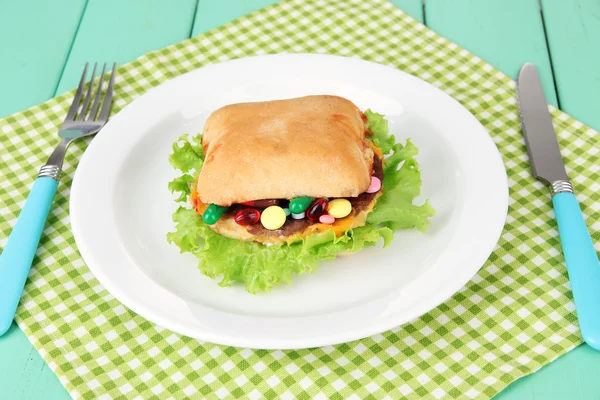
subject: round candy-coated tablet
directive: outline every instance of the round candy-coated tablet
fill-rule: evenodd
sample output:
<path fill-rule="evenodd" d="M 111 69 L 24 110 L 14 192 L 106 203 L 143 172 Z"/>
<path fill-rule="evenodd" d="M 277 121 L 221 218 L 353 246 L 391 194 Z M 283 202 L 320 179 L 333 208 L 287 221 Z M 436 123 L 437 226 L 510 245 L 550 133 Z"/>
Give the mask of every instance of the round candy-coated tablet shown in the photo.
<path fill-rule="evenodd" d="M 289 208 L 283 208 L 283 209 L 285 213 L 286 217 L 290 215 L 291 213 Z"/>
<path fill-rule="evenodd" d="M 202 220 L 209 225 L 215 224 L 217 222 L 227 209 L 227 207 L 219 206 L 215 204 L 210 204 L 202 214 Z"/>
<path fill-rule="evenodd" d="M 330 200 L 327 211 L 327 213 L 337 219 L 345 217 L 351 213 L 352 207 L 351 202 L 346 199 L 335 199 L 331 201 Z"/>
<path fill-rule="evenodd" d="M 289 206 L 291 212 L 295 214 L 299 214 L 307 210 L 313 200 L 312 198 L 308 197 L 299 197 L 291 200 Z"/>
<path fill-rule="evenodd" d="M 335 218 L 331 215 L 324 214 L 319 217 L 319 222 L 323 223 L 324 224 L 332 224 L 335 222 Z"/>
<path fill-rule="evenodd" d="M 246 208 L 241 210 L 235 215 L 234 220 L 238 225 L 247 226 L 257 224 L 260 219 L 260 213 L 258 210 L 250 208 Z"/>
<path fill-rule="evenodd" d="M 241 204 L 245 205 L 262 209 L 275 205 L 279 205 L 279 200 L 275 199 L 268 199 L 266 200 L 257 200 L 245 202 L 241 203 Z"/>
<path fill-rule="evenodd" d="M 370 184 L 367 190 L 366 189 L 366 193 L 374 193 L 378 192 L 381 188 L 381 180 L 378 178 L 372 175 Z"/>
<path fill-rule="evenodd" d="M 262 224 L 266 229 L 271 230 L 275 230 L 280 228 L 284 224 L 286 220 L 286 216 L 284 211 L 281 207 L 277 206 L 270 206 L 263 211 L 260 220 Z"/>
<path fill-rule="evenodd" d="M 304 219 L 305 217 L 305 212 L 303 212 L 298 214 L 292 213 L 291 214 L 292 218 L 296 220 Z"/>
<path fill-rule="evenodd" d="M 320 216 L 326 213 L 328 205 L 328 200 L 321 198 L 314 201 L 306 211 L 306 216 L 309 220 L 314 221 L 318 221 Z"/>

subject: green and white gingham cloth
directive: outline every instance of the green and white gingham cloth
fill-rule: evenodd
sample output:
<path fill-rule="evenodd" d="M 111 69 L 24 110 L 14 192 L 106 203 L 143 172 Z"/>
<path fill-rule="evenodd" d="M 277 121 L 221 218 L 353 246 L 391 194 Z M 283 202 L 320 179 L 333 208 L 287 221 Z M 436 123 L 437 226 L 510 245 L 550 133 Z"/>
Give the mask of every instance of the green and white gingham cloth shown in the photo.
<path fill-rule="evenodd" d="M 119 68 L 116 86 L 115 113 L 150 88 L 181 74 L 211 63 L 258 54 L 288 52 L 326 53 L 359 58 L 393 66 L 425 80 L 457 99 L 481 121 L 500 149 L 509 176 L 510 206 L 506 226 L 496 250 L 476 276 L 447 302 L 410 323 L 366 339 L 339 345 L 292 351 L 264 351 L 221 346 L 184 337 L 148 322 L 123 306 L 98 283 L 79 255 L 69 225 L 68 195 L 73 173 L 86 145 L 78 142 L 68 154 L 64 174 L 17 315 L 17 322 L 74 398 L 95 399 L 265 398 L 278 399 L 490 398 L 519 377 L 530 373 L 582 343 L 548 191 L 532 177 L 520 128 L 513 81 L 492 67 L 414 20 L 383 0 L 349 1 L 292 0 L 274 5 L 199 36 L 148 54 Z M 56 143 L 56 131 L 73 97 L 73 91 L 0 121 L 0 245 L 4 245 L 38 171 Z M 567 168 L 595 242 L 600 242 L 600 162 L 598 133 L 554 108 L 552 113 Z"/>

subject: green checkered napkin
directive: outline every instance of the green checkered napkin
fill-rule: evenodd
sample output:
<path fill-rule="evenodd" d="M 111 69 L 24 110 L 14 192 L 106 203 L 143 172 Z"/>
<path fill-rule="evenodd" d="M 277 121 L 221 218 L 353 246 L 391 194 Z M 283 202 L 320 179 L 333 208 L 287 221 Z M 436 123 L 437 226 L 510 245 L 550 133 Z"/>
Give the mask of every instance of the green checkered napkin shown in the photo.
<path fill-rule="evenodd" d="M 101 286 L 80 258 L 70 231 L 68 201 L 71 178 L 86 144 L 77 143 L 67 157 L 64 175 L 18 311 L 17 322 L 74 398 L 216 398 L 321 399 L 446 398 L 489 398 L 516 379 L 535 370 L 581 343 L 576 317 L 548 191 L 532 177 L 519 124 L 513 82 L 486 63 L 426 28 L 390 4 L 380 0 L 356 1 L 293 1 L 279 3 L 190 40 L 148 54 L 118 69 L 115 112 L 149 89 L 173 77 L 207 64 L 250 55 L 285 52 L 327 53 L 364 59 L 390 65 L 424 79 L 457 99 L 484 124 L 501 152 L 509 175 L 510 207 L 506 227 L 496 250 L 478 274 L 448 301 L 427 314 L 399 328 L 366 339 L 341 345 L 293 351 L 261 351 L 221 346 L 184 337 L 152 324 L 124 307 Z M 4 244 L 38 171 L 56 142 L 56 132 L 73 96 L 73 91 L 0 121 L 0 168 L 2 175 L 0 195 L 0 245 Z M 567 168 L 595 241 L 600 243 L 600 162 L 598 134 L 555 108 L 552 112 Z"/>

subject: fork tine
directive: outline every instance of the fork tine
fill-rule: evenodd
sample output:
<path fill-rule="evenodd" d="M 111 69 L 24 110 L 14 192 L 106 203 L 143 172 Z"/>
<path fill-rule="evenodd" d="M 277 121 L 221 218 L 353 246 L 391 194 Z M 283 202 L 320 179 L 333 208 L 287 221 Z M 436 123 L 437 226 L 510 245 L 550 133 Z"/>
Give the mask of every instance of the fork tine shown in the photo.
<path fill-rule="evenodd" d="M 100 102 L 101 97 L 104 78 L 104 76 L 106 69 L 106 63 L 104 63 L 102 71 L 100 75 L 99 84 L 92 107 L 91 111 L 87 119 L 88 120 L 92 121 L 95 119 Z"/>
<path fill-rule="evenodd" d="M 100 121 L 107 121 L 111 107 L 112 98 L 116 71 L 116 63 L 113 63 L 113 66 L 105 97 L 98 119 Z"/>
<path fill-rule="evenodd" d="M 73 101 L 64 121 L 73 120 L 76 113 L 78 109 L 85 82 L 86 74 L 87 76 L 88 63 L 86 63 L 84 69 L 79 85 L 74 97 Z"/>
<path fill-rule="evenodd" d="M 88 88 L 81 111 L 77 119 L 79 121 L 83 121 L 86 115 L 88 107 L 90 103 L 92 95 L 92 91 L 96 72 L 97 67 L 97 63 L 95 63 L 94 66 L 90 82 L 88 86 Z"/>

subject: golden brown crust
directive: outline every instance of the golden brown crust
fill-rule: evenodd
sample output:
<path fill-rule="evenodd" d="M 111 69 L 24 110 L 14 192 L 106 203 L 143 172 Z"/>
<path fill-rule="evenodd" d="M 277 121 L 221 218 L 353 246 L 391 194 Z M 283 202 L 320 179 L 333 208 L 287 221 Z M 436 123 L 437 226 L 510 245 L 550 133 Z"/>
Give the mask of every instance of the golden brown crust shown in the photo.
<path fill-rule="evenodd" d="M 252 200 L 276 198 L 288 199 L 300 196 L 321 197 L 354 197 L 365 191 L 369 185 L 373 151 L 365 142 L 365 124 L 362 112 L 350 101 L 340 97 L 321 95 L 274 101 L 236 104 L 226 106 L 214 112 L 205 123 L 202 143 L 207 157 L 197 180 L 196 190 L 201 201 L 225 206 Z"/>

